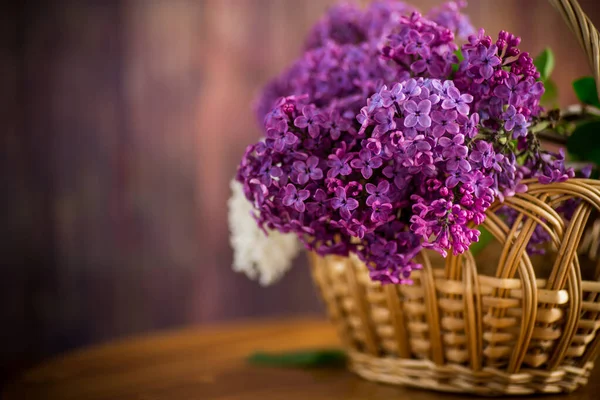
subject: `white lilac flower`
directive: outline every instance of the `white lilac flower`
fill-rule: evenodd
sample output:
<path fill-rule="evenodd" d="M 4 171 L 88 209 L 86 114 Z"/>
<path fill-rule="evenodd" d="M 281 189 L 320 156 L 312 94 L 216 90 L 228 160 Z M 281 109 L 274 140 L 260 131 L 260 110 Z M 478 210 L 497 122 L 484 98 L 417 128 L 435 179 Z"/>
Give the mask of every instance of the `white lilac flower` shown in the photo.
<path fill-rule="evenodd" d="M 286 234 L 273 230 L 268 230 L 268 235 L 259 228 L 251 213 L 256 211 L 244 195 L 242 183 L 232 180 L 231 185 L 232 194 L 228 202 L 229 213 L 228 214 L 231 244 L 234 250 L 233 269 L 238 272 L 242 272 L 252 279 L 257 279 L 261 285 L 270 285 L 278 280 L 290 269 L 293 260 L 301 249 L 301 245 L 295 234 L 291 233 Z"/>

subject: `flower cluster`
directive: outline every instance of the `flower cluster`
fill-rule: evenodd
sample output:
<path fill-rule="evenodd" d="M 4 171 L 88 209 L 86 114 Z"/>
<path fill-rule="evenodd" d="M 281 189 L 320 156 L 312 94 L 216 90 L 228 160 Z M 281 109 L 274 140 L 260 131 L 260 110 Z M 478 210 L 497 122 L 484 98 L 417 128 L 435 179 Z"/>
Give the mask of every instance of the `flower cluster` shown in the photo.
<path fill-rule="evenodd" d="M 315 25 L 308 37 L 305 53 L 280 76 L 268 84 L 256 104 L 256 112 L 260 123 L 272 109 L 278 97 L 294 95 L 307 95 L 308 101 L 324 111 L 337 115 L 346 120 L 353 120 L 365 100 L 384 84 L 390 85 L 408 78 L 411 74 L 410 65 L 400 68 L 380 56 L 380 47 L 387 37 L 406 24 L 407 16 L 413 13 L 415 25 L 427 25 L 423 27 L 413 26 L 420 32 L 426 32 L 438 38 L 435 43 L 429 43 L 425 46 L 438 56 L 446 54 L 447 46 L 457 47 L 453 42 L 453 32 L 457 32 L 465 37 L 473 30 L 467 18 L 460 11 L 465 6 L 464 2 L 449 2 L 431 12 L 433 19 L 424 18 L 414 12 L 414 8 L 401 2 L 393 0 L 380 0 L 372 3 L 364 10 L 348 3 L 331 8 L 324 18 Z M 423 60 L 416 68 L 428 68 Z M 453 62 L 454 57 L 444 57 Z M 419 54 L 426 52 L 420 48 Z M 440 73 L 432 77 L 442 77 Z"/>
<path fill-rule="evenodd" d="M 369 266 L 372 279 L 386 283 L 409 283 L 411 271 L 420 267 L 415 261 L 416 254 L 424 248 L 431 248 L 445 256 L 449 250 L 459 255 L 478 239 L 479 231 L 473 227 L 484 222 L 486 210 L 494 201 L 527 189 L 520 180 L 537 176 L 542 183 L 559 182 L 574 176 L 572 171 L 565 168 L 563 156 L 542 151 L 533 128 L 546 120 L 538 103 L 544 90 L 531 58 L 517 48 L 521 39 L 502 31 L 495 42 L 481 30 L 459 48 L 455 41 L 454 31 L 468 31 L 468 21 L 458 13 L 460 4 L 452 2 L 431 12 L 431 20 L 415 12 L 400 16 L 402 5 L 392 9 L 391 2 L 382 2 L 364 12 L 343 5 L 316 26 L 309 41 L 309 48 L 299 61 L 272 86 L 262 100 L 273 105 L 264 115 L 265 139 L 247 148 L 237 173 L 247 199 L 252 202 L 259 227 L 297 235 L 306 247 L 322 255 L 355 253 Z M 544 240 L 543 232 L 538 233 L 535 240 Z M 282 95 L 273 103 L 271 99 L 274 94 Z"/>

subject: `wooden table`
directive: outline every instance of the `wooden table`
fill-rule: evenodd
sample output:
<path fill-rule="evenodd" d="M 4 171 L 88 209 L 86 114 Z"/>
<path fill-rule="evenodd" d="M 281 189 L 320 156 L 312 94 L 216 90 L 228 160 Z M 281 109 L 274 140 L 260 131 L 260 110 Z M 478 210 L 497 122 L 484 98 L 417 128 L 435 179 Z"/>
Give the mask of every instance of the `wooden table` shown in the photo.
<path fill-rule="evenodd" d="M 269 321 L 225 324 L 217 327 L 203 327 L 124 340 L 81 350 L 47 362 L 26 373 L 17 381 L 7 387 L 3 399 L 8 400 L 189 400 L 321 400 L 347 399 L 352 400 L 382 399 L 422 400 L 445 399 L 457 400 L 465 397 L 370 383 L 359 378 L 342 368 L 321 368 L 305 369 L 257 366 L 247 364 L 245 357 L 256 350 L 277 351 L 338 346 L 338 342 L 333 329 L 327 322 L 313 319 L 295 319 L 275 322 Z M 600 369 L 596 368 L 588 387 L 568 396 L 541 396 L 533 399 L 562 399 L 596 400 L 600 398 Z"/>

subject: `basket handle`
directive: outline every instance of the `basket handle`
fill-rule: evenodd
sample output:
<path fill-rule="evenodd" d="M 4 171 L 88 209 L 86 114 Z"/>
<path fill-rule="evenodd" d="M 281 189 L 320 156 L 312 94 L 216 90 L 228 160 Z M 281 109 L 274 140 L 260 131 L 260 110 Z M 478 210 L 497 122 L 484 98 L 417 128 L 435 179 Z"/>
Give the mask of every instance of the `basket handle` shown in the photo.
<path fill-rule="evenodd" d="M 588 59 L 589 64 L 593 72 L 597 86 L 598 92 L 600 97 L 600 34 L 598 30 L 584 12 L 576 0 L 549 0 L 552 5 L 559 11 L 565 21 L 577 38 L 580 44 L 585 51 Z"/>

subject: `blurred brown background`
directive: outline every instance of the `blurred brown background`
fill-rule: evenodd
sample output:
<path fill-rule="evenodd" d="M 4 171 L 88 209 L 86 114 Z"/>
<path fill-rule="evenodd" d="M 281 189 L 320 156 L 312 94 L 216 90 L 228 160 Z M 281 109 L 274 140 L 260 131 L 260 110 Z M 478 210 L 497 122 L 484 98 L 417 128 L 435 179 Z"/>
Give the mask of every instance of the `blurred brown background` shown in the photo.
<path fill-rule="evenodd" d="M 137 0 L 107 1 L 59 0 L 52 2 L 21 2 L 3 10 L 0 22 L 3 44 L 1 52 L 2 118 L 0 258 L 3 262 L 0 283 L 0 378 L 43 357 L 78 346 L 140 332 L 243 317 L 320 312 L 303 260 L 279 285 L 266 289 L 231 271 L 225 203 L 229 193 L 228 182 L 246 145 L 261 135 L 249 106 L 257 90 L 298 54 L 305 34 L 333 0 Z M 522 47 L 534 54 L 550 45 L 558 57 L 554 77 L 562 94 L 562 105 L 574 102 L 569 81 L 590 72 L 578 44 L 546 0 L 472 0 L 468 10 L 475 26 L 482 26 L 494 34 L 502 28 L 523 36 Z M 580 1 L 597 25 L 600 19 L 595 0 Z M 437 0 L 419 0 L 417 5 L 426 10 Z"/>

